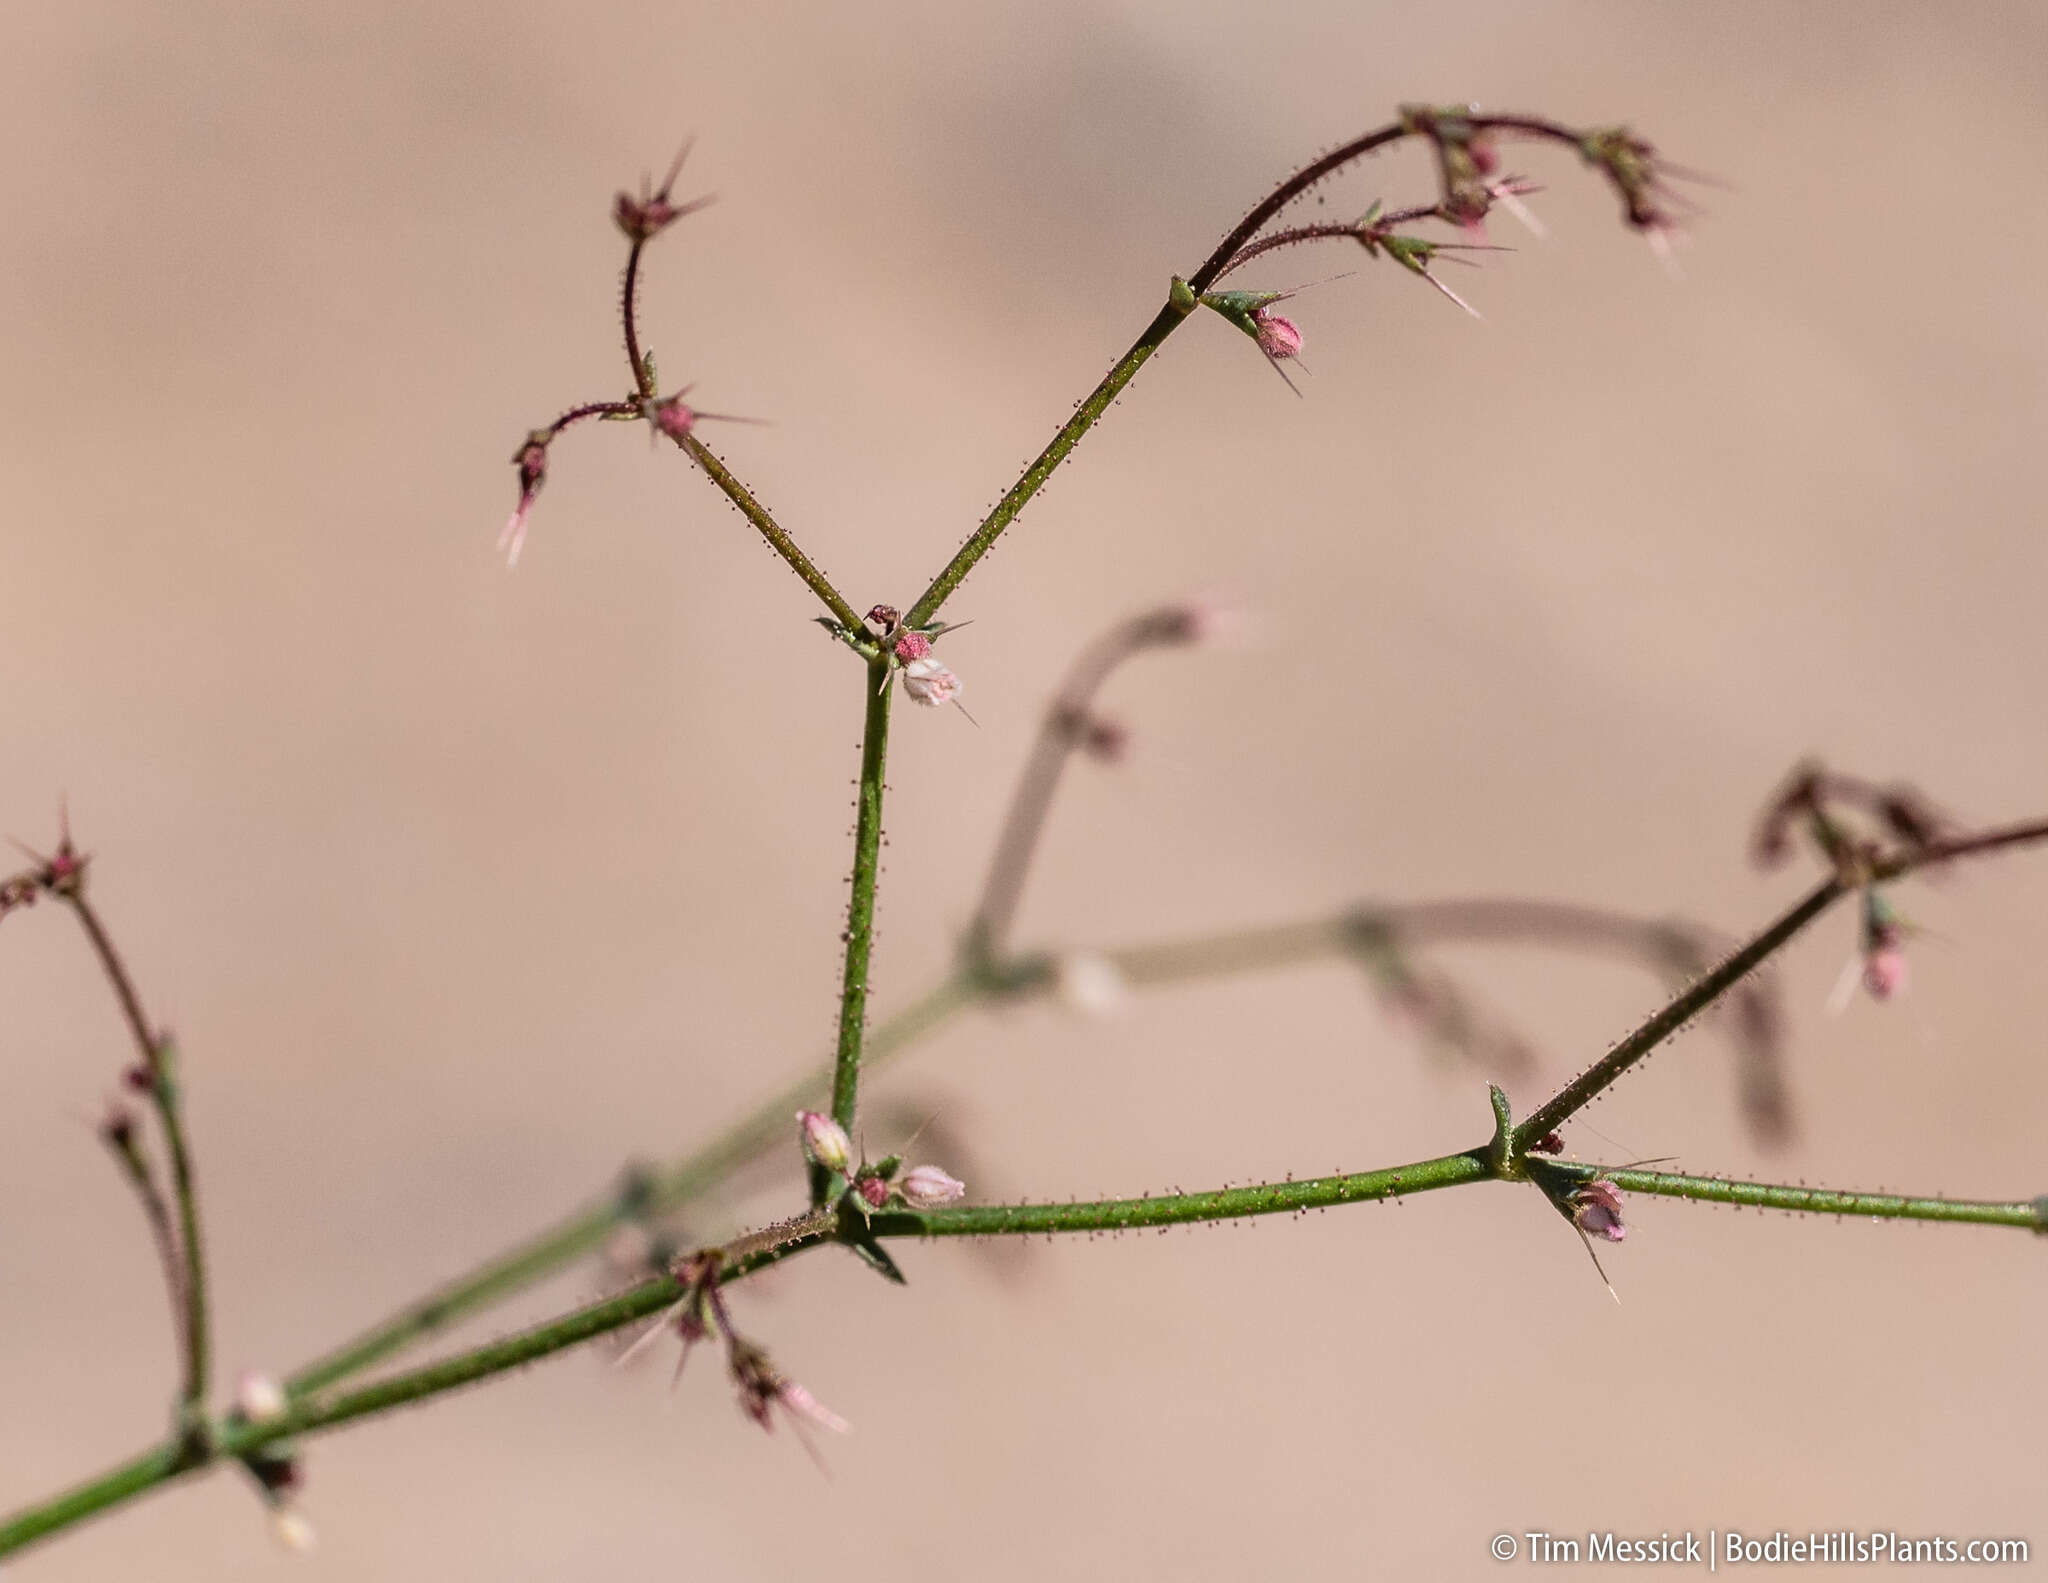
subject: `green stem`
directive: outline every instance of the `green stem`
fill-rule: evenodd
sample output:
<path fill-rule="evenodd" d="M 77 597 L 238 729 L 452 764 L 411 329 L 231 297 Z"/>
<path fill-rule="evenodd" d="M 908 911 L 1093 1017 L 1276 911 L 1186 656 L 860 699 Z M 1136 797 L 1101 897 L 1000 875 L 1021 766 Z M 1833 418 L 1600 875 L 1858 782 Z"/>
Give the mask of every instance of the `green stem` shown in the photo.
<path fill-rule="evenodd" d="M 1532 1174 L 1550 1173 L 1582 1182 L 1604 1177 L 1626 1192 L 1794 1212 L 2005 1226 L 2048 1234 L 2048 1197 L 2009 1201 L 1975 1201 L 1758 1183 L 1717 1177 L 1634 1169 L 1604 1169 L 1590 1165 L 1547 1161 L 1531 1164 Z"/>
<path fill-rule="evenodd" d="M 843 1128 L 853 1128 L 867 1016 L 877 880 L 879 872 L 889 719 L 894 687 L 889 657 L 885 651 L 877 655 L 864 673 L 865 711 L 853 863 L 847 919 L 839 1026 L 831 1098 L 831 1115 Z M 829 1186 L 828 1173 L 814 1166 L 811 1174 L 813 1204 L 822 1203 Z"/>
<path fill-rule="evenodd" d="M 906 624 L 926 624 L 1157 349 L 1198 304 L 1199 297 L 1230 264 L 1237 252 L 1289 203 L 1344 166 L 1410 133 L 1404 123 L 1395 123 L 1363 135 L 1304 167 L 1257 204 L 1186 281 L 1176 280 L 1166 305 L 1005 495 L 907 613 Z"/>
<path fill-rule="evenodd" d="M 665 1276 L 513 1335 L 325 1400 L 298 1397 L 281 1418 L 258 1424 L 223 1418 L 197 1452 L 173 1444 L 149 1451 L 110 1472 L 0 1524 L 0 1556 L 213 1461 L 245 1456 L 268 1443 L 306 1435 L 426 1399 L 529 1364 L 658 1313 L 678 1299 L 678 1282 Z M 1216 1221 L 1369 1202 L 1497 1179 L 1502 1172 L 1489 1144 L 1475 1149 L 1382 1170 L 1159 1196 L 1082 1202 L 891 1210 L 875 1215 L 865 1232 L 886 1238 L 1100 1233 Z M 1770 1185 L 1537 1159 L 1530 1172 L 1579 1183 L 1604 1176 L 1626 1191 L 1805 1212 L 1987 1224 L 2048 1232 L 2048 1197 L 2029 1201 L 1968 1201 Z M 820 1208 L 737 1239 L 723 1248 L 725 1284 L 811 1248 L 844 1239 L 848 1231 L 835 1208 Z"/>
<path fill-rule="evenodd" d="M 1845 893 L 1849 888 L 1840 878 L 1830 878 L 1812 891 L 1783 916 L 1678 995 L 1516 1128 L 1512 1140 L 1512 1154 L 1518 1155 L 1574 1115 L 1637 1063 L 1769 958 Z"/>
<path fill-rule="evenodd" d="M 1848 873 L 1831 876 L 1781 917 L 1661 1009 L 1514 1130 L 1511 1154 L 1518 1156 L 1597 1097 L 1628 1070 L 1773 955 L 1830 906 L 1868 880 L 1890 880 L 1956 860 L 1986 856 L 2048 840 L 2048 819 L 2009 826 L 1933 844 L 1876 861 L 1865 874 Z"/>
<path fill-rule="evenodd" d="M 635 1217 L 661 1215 L 691 1201 L 786 1137 L 792 1112 L 825 1104 L 832 1091 L 832 1071 L 813 1071 L 782 1091 L 708 1145 L 672 1165 L 640 1193 L 618 1194 L 505 1253 L 439 1292 L 405 1309 L 299 1371 L 286 1383 L 294 1393 L 315 1390 L 367 1366 L 596 1250 L 612 1230 Z M 1280 966 L 1354 948 L 1361 923 L 1393 928 L 1397 935 L 1463 939 L 1568 934 L 1589 944 L 1635 941 L 1647 957 L 1672 926 L 1544 903 L 1480 899 L 1373 906 L 1330 918 L 1103 951 L 1131 985 L 1144 987 Z M 879 1065 L 964 1009 L 992 996 L 1011 997 L 1045 992 L 1055 978 L 1049 959 L 1016 957 L 981 975 L 950 978 L 873 1033 L 861 1058 L 866 1067 Z M 1612 1079 L 1791 937 L 1780 924 L 1710 973 L 1515 1132 L 1517 1156 L 1542 1135 L 1535 1127 L 1566 1097 L 1586 1093 L 1599 1075 Z M 1879 866 L 1878 878 L 1894 879 L 1919 866 L 1984 855 L 2048 838 L 2048 821 L 2011 826 L 1943 843 L 1918 858 L 1889 859 Z M 1792 934 L 1813 918 L 1818 891 L 1794 908 Z"/>
<path fill-rule="evenodd" d="M 788 1137 L 793 1112 L 830 1105 L 835 1068 L 828 1066 L 804 1074 L 713 1140 L 657 1173 L 637 1175 L 629 1185 L 395 1314 L 300 1369 L 285 1382 L 292 1395 L 326 1387 L 566 1267 L 599 1248 L 612 1231 L 634 1219 L 658 1217 L 693 1201 Z M 1271 969 L 1356 949 L 1362 925 L 1389 929 L 1405 940 L 1522 939 L 1545 943 L 1562 934 L 1590 947 L 1610 943 L 1651 960 L 1677 925 L 1519 899 L 1369 905 L 1322 919 L 1105 950 L 1101 953 L 1133 987 L 1154 988 L 1231 973 Z M 872 1071 L 963 1011 L 987 1000 L 1042 996 L 1056 980 L 1050 958 L 1027 956 L 1006 958 L 981 972 L 948 978 L 867 1036 L 861 1068 Z"/>
<path fill-rule="evenodd" d="M 919 627 L 928 623 L 952 593 L 1164 341 L 1195 308 L 1197 298 L 1177 281 L 1168 302 L 997 504 L 903 618 L 906 625 Z"/>
<path fill-rule="evenodd" d="M 1078 1233 L 1139 1229 L 1321 1209 L 1348 1203 L 1379 1200 L 1491 1179 L 1494 1175 L 1485 1147 L 1388 1169 L 1188 1193 L 1086 1202 L 1001 1205 L 891 1211 L 876 1214 L 871 1225 L 878 1236 L 921 1237 Z"/>
<path fill-rule="evenodd" d="M 111 1507 L 145 1494 L 207 1463 L 189 1461 L 175 1442 L 148 1450 L 118 1466 L 36 1506 L 23 1510 L 0 1524 L 0 1556 L 5 1556 Z"/>
<path fill-rule="evenodd" d="M 844 628 L 858 632 L 862 620 L 852 607 L 767 510 L 725 466 L 719 458 L 692 435 L 686 434 L 674 442 L 700 467 L 758 531 L 776 553 L 789 564 Z"/>

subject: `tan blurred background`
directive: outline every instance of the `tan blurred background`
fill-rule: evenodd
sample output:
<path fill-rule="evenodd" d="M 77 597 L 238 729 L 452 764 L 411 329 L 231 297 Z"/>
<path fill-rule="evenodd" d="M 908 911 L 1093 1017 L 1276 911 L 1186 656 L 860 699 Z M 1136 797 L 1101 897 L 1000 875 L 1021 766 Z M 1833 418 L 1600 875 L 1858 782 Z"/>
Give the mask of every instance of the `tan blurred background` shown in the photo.
<path fill-rule="evenodd" d="M 1265 614 L 1258 647 L 1141 662 L 1109 696 L 1138 734 L 1131 764 L 1072 778 L 1025 905 L 1026 940 L 1112 940 L 1306 915 L 1358 898 L 1521 892 L 1754 927 L 1808 881 L 1744 868 L 1750 813 L 1797 755 L 1915 780 L 1972 821 L 2048 812 L 2040 451 L 2048 394 L 2040 177 L 2048 19 L 2031 6 L 1308 5 L 1268 20 L 1208 4 L 84 7 L 16 11 L 3 126 L 0 829 L 47 842 L 66 795 L 109 920 L 184 1045 L 216 1278 L 222 1368 L 286 1367 L 603 1187 L 628 1155 L 671 1156 L 819 1057 L 832 1026 L 860 679 L 812 627 L 805 594 L 680 458 L 618 428 L 565 441 L 515 576 L 491 558 L 527 427 L 620 386 L 610 195 L 699 132 L 683 191 L 720 194 L 653 254 L 644 313 L 666 382 L 776 426 L 711 435 L 856 602 L 908 599 L 1212 240 L 1281 172 L 1418 96 L 1628 121 L 1725 181 L 1674 285 L 1569 158 L 1531 152 L 1554 237 L 1459 278 L 1489 322 L 1342 253 L 1277 261 L 1275 286 L 1360 270 L 1297 301 L 1311 371 L 1299 403 L 1220 322 L 1192 324 L 955 601 L 977 624 L 946 645 L 978 718 L 899 716 L 877 987 L 884 1015 L 943 971 L 1055 667 L 1118 612 L 1194 588 L 1231 589 Z M 1035 1248 L 1021 1263 L 911 1246 L 907 1293 L 822 1256 L 739 1298 L 744 1323 L 857 1428 L 821 1479 L 791 1441 L 755 1433 L 708 1364 L 674 1398 L 585 1354 L 313 1445 L 306 1503 L 323 1548 L 291 1562 L 232 1477 L 154 1498 L 22 1559 L 24 1579 L 717 1576 L 1488 1577 L 1495 1532 L 1849 1527 L 2028 1536 L 2042 1553 L 2044 1248 L 2010 1232 L 1805 1221 L 1637 1202 L 1609 1301 L 1567 1228 L 1528 1193 L 1489 1188 L 1252 1227 Z M 1144 1000 L 1105 1023 L 1038 1008 L 965 1020 L 876 1085 L 971 1138 L 976 1191 L 1082 1196 L 1392 1163 L 1483 1136 L 1481 1080 L 1422 1061 L 1345 968 L 1331 965 Z M 2003 1196 L 2047 1191 L 2048 859 L 2023 856 L 1905 898 L 1924 926 L 1904 1003 L 1821 1013 L 1854 931 L 1834 915 L 1787 957 L 1801 1140 L 1773 1157 L 1745 1139 L 1723 1044 L 1698 1032 L 1602 1103 L 1580 1150 L 1821 1182 Z M 0 1506 L 12 1507 L 129 1453 L 158 1431 L 174 1372 L 139 1218 L 82 1123 L 125 1055 L 121 1028 L 70 922 L 41 908 L 0 937 Z M 1450 958 L 1548 1052 L 1522 1108 L 1657 1002 L 1642 974 L 1498 950 Z M 1427 191 L 1422 162 L 1398 159 L 1341 187 L 1342 211 Z M 471 1328 L 490 1335 L 599 1290 L 589 1268 Z M 790 1204 L 795 1168 L 707 1215 L 707 1232 Z"/>

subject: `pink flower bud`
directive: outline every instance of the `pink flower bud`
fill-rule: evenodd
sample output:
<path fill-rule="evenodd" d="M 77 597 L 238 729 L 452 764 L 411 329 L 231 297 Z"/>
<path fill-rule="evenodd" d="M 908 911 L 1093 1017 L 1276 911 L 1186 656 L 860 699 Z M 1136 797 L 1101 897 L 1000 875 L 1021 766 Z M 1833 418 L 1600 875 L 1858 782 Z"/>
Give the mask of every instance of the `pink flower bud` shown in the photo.
<path fill-rule="evenodd" d="M 901 632 L 894 645 L 893 651 L 897 659 L 906 665 L 928 657 L 933 653 L 929 638 L 923 633 L 913 630 Z"/>
<path fill-rule="evenodd" d="M 1891 999 L 1905 987 L 1908 975 L 1907 961 L 1901 946 L 1894 941 L 1882 945 L 1867 955 L 1864 962 L 1862 980 L 1865 988 L 1872 998 L 1881 1002 Z"/>
<path fill-rule="evenodd" d="M 898 1185 L 906 1201 L 915 1208 L 933 1208 L 958 1201 L 966 1192 L 965 1184 L 936 1165 L 926 1164 L 914 1167 L 904 1175 Z"/>
<path fill-rule="evenodd" d="M 1622 1216 L 1622 1197 L 1619 1189 L 1610 1181 L 1600 1177 L 1576 1189 L 1569 1196 L 1575 1225 L 1584 1233 L 1617 1243 L 1625 1240 L 1626 1230 Z"/>
<path fill-rule="evenodd" d="M 872 1209 L 880 1210 L 886 1206 L 891 1192 L 890 1184 L 880 1176 L 868 1175 L 859 1178 L 855 1184 L 855 1190 L 862 1202 Z"/>
<path fill-rule="evenodd" d="M 252 1424 L 260 1424 L 274 1421 L 285 1415 L 288 1405 L 284 1391 L 275 1378 L 260 1372 L 248 1371 L 241 1374 L 238 1380 L 234 1400 L 236 1410 L 244 1420 Z"/>
<path fill-rule="evenodd" d="M 955 700 L 962 689 L 959 679 L 937 659 L 928 654 L 909 663 L 903 667 L 904 689 L 914 701 L 922 705 L 935 707 Z"/>
<path fill-rule="evenodd" d="M 133 1145 L 138 1118 L 136 1108 L 120 1093 L 111 1093 L 104 1099 L 102 1116 L 98 1128 L 101 1138 L 112 1147 L 125 1151 Z"/>
<path fill-rule="evenodd" d="M 1297 357 L 1303 345 L 1303 338 L 1298 328 L 1288 319 L 1272 312 L 1269 308 L 1261 308 L 1254 311 L 1252 318 L 1257 327 L 1256 338 L 1261 350 L 1272 360 L 1285 360 Z"/>
<path fill-rule="evenodd" d="M 1112 764 L 1121 763 L 1129 753 L 1131 733 L 1125 723 L 1099 715 L 1086 717 L 1081 728 L 1079 741 L 1082 751 L 1103 762 Z"/>
<path fill-rule="evenodd" d="M 863 625 L 870 635 L 878 639 L 886 639 L 896 631 L 900 619 L 899 612 L 893 607 L 886 604 L 877 604 L 868 611 L 863 619 Z"/>
<path fill-rule="evenodd" d="M 664 435 L 678 442 L 690 435 L 699 415 L 681 400 L 680 396 L 672 396 L 654 404 L 652 416 L 655 427 Z"/>
<path fill-rule="evenodd" d="M 804 1154 L 812 1163 L 842 1174 L 849 1169 L 852 1161 L 852 1145 L 847 1133 L 832 1117 L 807 1109 L 798 1113 Z"/>
<path fill-rule="evenodd" d="M 1068 1008 L 1090 1016 L 1107 1016 L 1121 1009 L 1129 997 L 1128 987 L 1119 969 L 1105 957 L 1090 952 L 1076 952 L 1062 957 L 1056 965 L 1055 984 L 1059 998 Z"/>

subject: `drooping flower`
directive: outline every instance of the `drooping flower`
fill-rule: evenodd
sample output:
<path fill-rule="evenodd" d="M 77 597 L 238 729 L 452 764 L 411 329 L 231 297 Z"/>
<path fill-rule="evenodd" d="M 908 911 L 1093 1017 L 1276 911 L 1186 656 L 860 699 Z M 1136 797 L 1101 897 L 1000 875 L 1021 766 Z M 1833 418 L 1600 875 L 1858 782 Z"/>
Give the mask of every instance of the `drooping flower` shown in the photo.
<path fill-rule="evenodd" d="M 508 568 L 516 565 L 523 547 L 531 511 L 546 477 L 547 452 L 550 436 L 546 431 L 534 431 L 512 459 L 519 472 L 519 499 L 497 542 L 497 551 L 506 555 Z"/>
<path fill-rule="evenodd" d="M 1574 1224 L 1585 1234 L 1618 1243 L 1626 1238 L 1626 1229 L 1622 1214 L 1622 1194 L 1612 1181 L 1602 1178 L 1597 1178 L 1573 1190 L 1568 1196 Z"/>
<path fill-rule="evenodd" d="M 1292 359 L 1298 356 L 1304 343 L 1301 332 L 1292 321 L 1274 312 L 1269 306 L 1256 309 L 1252 315 L 1257 344 L 1269 358 L 1277 360 Z"/>
<path fill-rule="evenodd" d="M 782 1374 L 762 1348 L 735 1337 L 730 1344 L 729 1363 L 743 1411 L 764 1429 L 773 1431 L 772 1409 L 778 1406 L 797 1429 L 809 1425 L 843 1434 L 850 1431 L 851 1425 L 816 1399 L 806 1388 Z"/>

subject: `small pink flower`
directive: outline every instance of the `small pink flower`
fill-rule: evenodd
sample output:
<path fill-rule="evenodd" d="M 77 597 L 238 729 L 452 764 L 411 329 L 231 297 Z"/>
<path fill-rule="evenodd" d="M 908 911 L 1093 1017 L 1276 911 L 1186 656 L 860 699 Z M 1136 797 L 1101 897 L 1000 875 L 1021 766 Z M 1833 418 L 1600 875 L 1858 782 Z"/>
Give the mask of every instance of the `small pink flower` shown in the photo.
<path fill-rule="evenodd" d="M 812 1163 L 833 1171 L 844 1173 L 849 1169 L 853 1158 L 851 1141 L 843 1128 L 831 1116 L 807 1110 L 797 1113 L 804 1152 Z"/>
<path fill-rule="evenodd" d="M 691 148 L 687 142 L 676 157 L 659 190 L 650 192 L 644 179 L 638 199 L 623 190 L 616 195 L 613 214 L 619 229 L 634 243 L 645 243 L 677 220 L 708 205 L 713 200 L 707 196 L 681 203 L 671 199 L 672 189 Z"/>
<path fill-rule="evenodd" d="M 1622 1215 L 1622 1196 L 1619 1189 L 1608 1179 L 1598 1178 L 1574 1190 L 1569 1196 L 1575 1225 L 1584 1233 L 1617 1243 L 1625 1240 L 1626 1230 Z"/>
<path fill-rule="evenodd" d="M 796 1382 L 784 1379 L 777 1398 L 784 1410 L 793 1417 L 835 1433 L 844 1434 L 851 1432 L 851 1424 L 822 1404 L 805 1388 Z"/>
<path fill-rule="evenodd" d="M 1257 328 L 1256 339 L 1262 351 L 1272 360 L 1285 360 L 1297 357 L 1303 345 L 1303 338 L 1297 326 L 1290 320 L 1271 311 L 1270 307 L 1262 307 L 1253 311 L 1252 318 Z"/>
<path fill-rule="evenodd" d="M 891 1191 L 890 1184 L 879 1175 L 864 1175 L 855 1182 L 855 1191 L 862 1202 L 870 1209 L 879 1210 L 887 1205 Z"/>
<path fill-rule="evenodd" d="M 799 1431 L 807 1424 L 842 1434 L 850 1431 L 850 1424 L 816 1399 L 809 1391 L 780 1372 L 763 1349 L 735 1337 L 730 1344 L 729 1364 L 743 1411 L 765 1429 L 772 1430 L 771 1408 L 779 1405 Z"/>
<path fill-rule="evenodd" d="M 929 657 L 932 653 L 932 646 L 929 639 L 924 633 L 914 630 L 905 630 L 897 639 L 893 647 L 896 658 L 905 665 Z"/>
<path fill-rule="evenodd" d="M 922 705 L 934 707 L 956 700 L 962 688 L 958 677 L 934 657 L 928 654 L 906 664 L 903 669 L 904 689 L 914 701 Z"/>
<path fill-rule="evenodd" d="M 898 1186 L 907 1202 L 915 1208 L 933 1208 L 958 1201 L 966 1192 L 965 1184 L 936 1165 L 926 1164 L 914 1167 L 903 1176 Z"/>
<path fill-rule="evenodd" d="M 519 472 L 520 493 L 517 504 L 497 543 L 497 551 L 506 555 L 508 567 L 516 566 L 522 549 L 532 508 L 546 477 L 548 434 L 537 430 L 514 456 L 513 461 Z"/>

